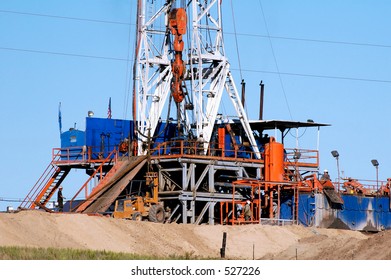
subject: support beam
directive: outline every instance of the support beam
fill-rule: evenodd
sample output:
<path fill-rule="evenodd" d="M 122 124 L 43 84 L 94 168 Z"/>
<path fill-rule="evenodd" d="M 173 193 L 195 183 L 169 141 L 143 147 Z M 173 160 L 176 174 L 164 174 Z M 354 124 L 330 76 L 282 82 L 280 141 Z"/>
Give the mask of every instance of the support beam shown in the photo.
<path fill-rule="evenodd" d="M 215 213 L 214 209 L 216 204 L 216 202 L 212 201 L 214 202 L 210 202 L 209 207 L 209 213 L 208 224 L 210 225 L 214 225 L 215 223 L 215 218 L 214 213 Z"/>
<path fill-rule="evenodd" d="M 210 204 L 213 202 L 207 202 L 203 208 L 196 221 L 195 222 L 196 225 L 199 225 L 203 218 L 206 212 L 210 207 Z"/>
<path fill-rule="evenodd" d="M 188 222 L 187 207 L 187 201 L 185 200 L 181 200 L 182 206 L 182 220 L 183 224 L 187 224 Z"/>

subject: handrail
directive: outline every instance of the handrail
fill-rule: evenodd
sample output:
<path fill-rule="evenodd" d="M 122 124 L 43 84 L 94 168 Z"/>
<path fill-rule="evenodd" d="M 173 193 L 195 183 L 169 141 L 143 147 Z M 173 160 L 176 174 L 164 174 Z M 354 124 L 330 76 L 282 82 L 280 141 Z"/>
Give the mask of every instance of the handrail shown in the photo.
<path fill-rule="evenodd" d="M 262 159 L 257 159 L 255 153 L 251 151 L 247 150 L 235 149 L 230 150 L 217 148 L 218 147 L 217 143 L 211 142 L 206 150 L 204 146 L 205 143 L 194 140 L 172 140 L 160 143 L 155 147 L 151 149 L 151 155 L 159 157 L 168 157 L 181 155 L 186 156 L 205 157 L 205 156 L 218 158 L 235 159 L 247 159 L 262 162 Z"/>
<path fill-rule="evenodd" d="M 41 189 L 41 186 L 47 182 L 48 178 L 52 177 L 55 173 L 57 169 L 56 168 L 51 161 L 43 173 L 31 189 L 30 191 L 22 202 L 19 207 L 22 208 L 31 208 L 34 203 L 35 199 L 38 195 Z M 32 203 L 29 205 L 27 204 Z"/>
<path fill-rule="evenodd" d="M 259 160 L 253 151 L 241 149 L 221 149 L 215 147 L 218 147 L 217 143 L 211 142 L 206 150 L 204 148 L 204 144 L 195 140 L 190 140 L 181 139 L 177 140 L 173 140 L 160 143 L 155 147 L 151 149 L 151 157 L 168 158 L 182 156 L 198 157 L 202 158 L 206 157 L 229 160 L 236 160 L 256 162 L 264 162 L 264 155 Z M 315 150 L 301 149 L 285 148 L 285 156 L 284 163 L 289 166 L 308 167 L 312 167 L 317 168 L 319 165 L 319 151 Z M 294 159 L 294 155 L 300 153 L 300 159 Z"/>
<path fill-rule="evenodd" d="M 72 203 L 75 199 L 80 193 L 84 188 L 86 192 L 85 198 L 86 196 L 86 199 L 88 195 L 87 190 L 88 184 L 95 176 L 97 174 L 100 172 L 102 175 L 103 167 L 111 158 L 114 154 L 114 166 L 118 159 L 118 154 L 116 150 L 114 149 L 106 158 L 95 171 L 87 180 L 78 191 L 72 198 L 69 202 L 70 204 L 70 212 L 75 209 L 72 209 Z"/>
<path fill-rule="evenodd" d="M 52 159 L 53 163 L 60 165 L 61 164 L 75 164 L 96 163 L 100 163 L 105 161 L 106 157 L 102 157 L 106 154 L 111 154 L 110 151 L 117 150 L 117 146 L 114 145 L 112 150 L 103 152 L 104 153 L 99 152 L 95 152 L 94 153 L 95 149 L 99 149 L 99 147 L 91 146 L 77 146 L 62 148 L 52 148 Z"/>
<path fill-rule="evenodd" d="M 301 149 L 285 148 L 286 156 L 285 162 L 290 163 L 287 165 L 296 166 L 312 166 L 316 167 L 319 166 L 319 151 L 317 150 Z"/>
<path fill-rule="evenodd" d="M 380 181 L 363 179 L 347 178 L 341 178 L 340 187 L 340 193 L 343 194 L 349 194 L 345 188 L 345 183 L 351 181 L 355 183 L 358 183 L 367 193 L 365 194 L 369 196 L 373 195 L 380 194 L 381 188 L 385 186 L 386 182 L 387 181 L 378 180 Z M 334 184 L 338 184 L 338 182 L 333 182 Z"/>
<path fill-rule="evenodd" d="M 52 151 L 52 161 L 56 163 L 76 163 L 85 162 L 89 160 L 89 157 L 87 151 L 85 147 L 68 147 L 66 148 L 53 148 Z"/>

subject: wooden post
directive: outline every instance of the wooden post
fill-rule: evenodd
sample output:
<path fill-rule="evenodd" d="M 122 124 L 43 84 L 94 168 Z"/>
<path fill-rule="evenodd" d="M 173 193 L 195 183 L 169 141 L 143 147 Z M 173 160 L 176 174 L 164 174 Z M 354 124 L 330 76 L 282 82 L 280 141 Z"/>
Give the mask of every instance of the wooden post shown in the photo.
<path fill-rule="evenodd" d="M 226 243 L 227 233 L 228 232 L 223 232 L 222 249 L 221 247 L 220 252 L 221 258 L 225 258 Z"/>

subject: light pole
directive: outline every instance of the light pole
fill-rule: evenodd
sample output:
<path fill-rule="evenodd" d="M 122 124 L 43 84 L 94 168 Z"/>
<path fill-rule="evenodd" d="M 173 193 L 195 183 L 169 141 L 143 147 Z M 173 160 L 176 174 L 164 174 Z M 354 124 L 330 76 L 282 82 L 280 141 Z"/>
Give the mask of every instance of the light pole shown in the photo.
<path fill-rule="evenodd" d="M 377 193 L 377 195 L 379 191 L 378 180 L 378 169 L 379 163 L 376 159 L 372 159 L 374 160 L 371 160 L 372 165 L 376 168 L 376 179 Z"/>
<path fill-rule="evenodd" d="M 331 152 L 332 156 L 335 158 L 336 158 L 337 165 L 338 181 L 338 193 L 340 190 L 340 178 L 339 163 L 339 155 L 338 151 L 334 150 L 332 151 Z"/>

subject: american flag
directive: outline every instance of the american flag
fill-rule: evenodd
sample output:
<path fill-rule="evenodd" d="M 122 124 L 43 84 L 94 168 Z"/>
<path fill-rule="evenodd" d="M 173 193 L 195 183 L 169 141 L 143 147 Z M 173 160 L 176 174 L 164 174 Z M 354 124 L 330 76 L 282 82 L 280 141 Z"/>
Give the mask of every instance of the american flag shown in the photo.
<path fill-rule="evenodd" d="M 107 118 L 110 119 L 112 118 L 111 103 L 111 96 L 109 99 L 108 111 L 107 115 L 108 114 Z"/>

